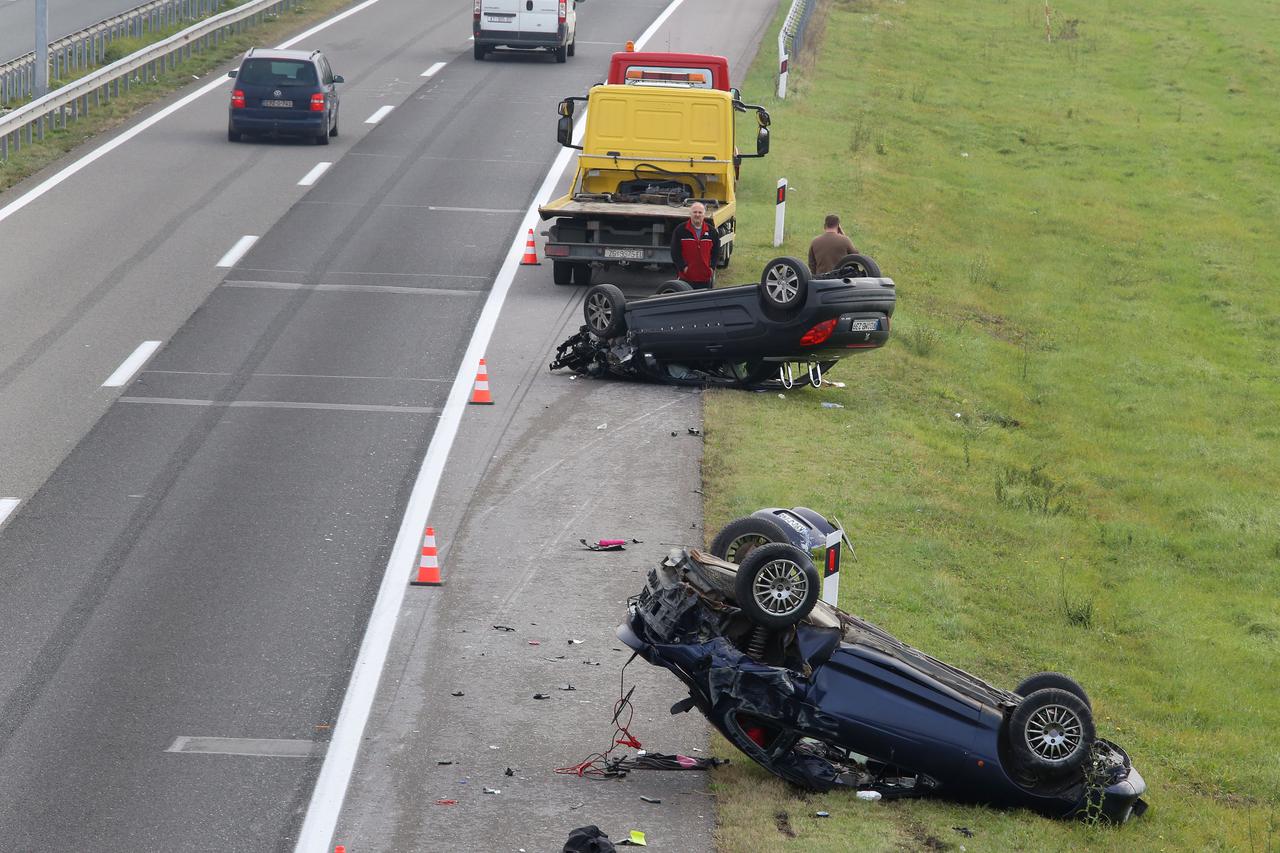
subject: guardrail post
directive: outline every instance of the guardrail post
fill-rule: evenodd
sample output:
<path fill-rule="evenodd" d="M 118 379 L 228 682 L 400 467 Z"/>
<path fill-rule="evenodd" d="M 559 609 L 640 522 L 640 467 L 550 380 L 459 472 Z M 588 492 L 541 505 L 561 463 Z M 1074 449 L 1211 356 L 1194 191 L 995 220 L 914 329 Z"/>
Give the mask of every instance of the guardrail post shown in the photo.
<path fill-rule="evenodd" d="M 36 0 L 35 5 L 35 96 L 39 97 L 47 94 L 49 78 L 48 33 L 48 17 L 47 0 Z"/>
<path fill-rule="evenodd" d="M 779 178 L 777 185 L 777 190 L 775 212 L 775 228 L 773 242 L 773 246 L 777 247 L 782 244 L 784 237 L 785 207 L 788 182 L 786 178 Z"/>

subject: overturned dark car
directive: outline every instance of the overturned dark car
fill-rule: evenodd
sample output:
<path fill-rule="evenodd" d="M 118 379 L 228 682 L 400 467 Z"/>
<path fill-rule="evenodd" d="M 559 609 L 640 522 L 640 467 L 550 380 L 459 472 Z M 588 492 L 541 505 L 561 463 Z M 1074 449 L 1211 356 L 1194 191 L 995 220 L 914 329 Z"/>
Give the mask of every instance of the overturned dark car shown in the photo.
<path fill-rule="evenodd" d="M 907 646 L 878 627 L 817 599 L 819 577 L 811 558 L 828 539 L 829 525 L 808 538 L 805 548 L 796 547 L 797 532 L 775 536 L 767 523 L 717 538 L 716 549 L 734 548 L 743 557 L 740 566 L 694 549 L 675 549 L 648 577 L 644 590 L 630 602 L 627 620 L 616 630 L 619 638 L 651 663 L 668 669 L 688 687 L 691 696 L 672 707 L 673 715 L 696 706 L 736 748 L 782 779 L 811 790 L 851 789 L 877 792 L 881 797 L 940 796 L 962 801 L 1031 809 L 1050 817 L 1075 817 L 1121 823 L 1146 810 L 1144 781 L 1122 748 L 1095 735 L 1089 698 L 1075 681 L 1058 673 L 1037 673 L 1009 692 Z"/>
<path fill-rule="evenodd" d="M 653 297 L 628 301 L 617 286 L 602 283 L 589 288 L 584 297 L 585 325 L 559 346 L 551 370 L 566 368 L 585 374 L 676 383 L 749 387 L 776 380 L 787 388 L 804 381 L 820 386 L 823 374 L 848 354 L 880 347 L 887 342 L 896 299 L 895 282 L 882 276 L 874 260 L 862 255 L 848 255 L 832 273 L 811 277 L 804 262 L 783 256 L 765 265 L 759 283 L 696 291 L 680 280 L 666 282 Z"/>

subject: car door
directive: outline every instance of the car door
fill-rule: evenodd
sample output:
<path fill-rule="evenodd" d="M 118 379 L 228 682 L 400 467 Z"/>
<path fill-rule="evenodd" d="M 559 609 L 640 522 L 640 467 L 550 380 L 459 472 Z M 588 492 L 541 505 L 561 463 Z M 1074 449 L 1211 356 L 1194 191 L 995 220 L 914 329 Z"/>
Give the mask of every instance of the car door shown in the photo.
<path fill-rule="evenodd" d="M 521 31 L 520 15 L 527 0 L 482 0 L 481 7 L 481 29 L 487 31 L 510 32 L 517 32 Z"/>
<path fill-rule="evenodd" d="M 520 26 L 522 32 L 535 34 L 546 37 L 555 37 L 558 31 L 559 17 L 559 0 L 524 0 L 521 4 L 521 13 Z"/>

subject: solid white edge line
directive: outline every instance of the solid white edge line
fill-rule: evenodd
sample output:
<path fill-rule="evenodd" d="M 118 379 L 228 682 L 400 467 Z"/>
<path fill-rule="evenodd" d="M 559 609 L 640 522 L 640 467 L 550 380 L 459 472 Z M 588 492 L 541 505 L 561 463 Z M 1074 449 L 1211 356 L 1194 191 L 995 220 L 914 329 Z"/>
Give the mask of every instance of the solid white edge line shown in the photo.
<path fill-rule="evenodd" d="M 485 353 L 524 250 L 528 230 L 537 222 L 539 201 L 550 194 L 577 150 L 564 147 L 556 158 L 517 229 L 506 258 L 485 303 L 416 478 L 366 628 L 323 764 L 319 772 L 295 848 L 295 853 L 327 853 L 343 805 L 408 584 L 409 573 L 453 443 L 474 382 L 474 370 Z M 683 0 L 673 1 L 634 44 L 639 51 Z M 586 124 L 580 121 L 575 129 L 574 142 L 579 144 Z"/>
<path fill-rule="evenodd" d="M 215 265 L 217 267 L 228 268 L 234 266 L 249 250 L 259 238 L 257 235 L 245 235 L 240 238 L 220 259 Z"/>
<path fill-rule="evenodd" d="M 19 498 L 0 498 L 0 527 L 2 527 L 11 513 L 16 509 L 20 502 Z"/>
<path fill-rule="evenodd" d="M 0 223 L 89 165 L 132 139 L 147 129 L 198 98 L 220 87 L 230 83 L 231 79 L 223 75 L 153 115 L 96 149 L 90 152 L 0 209 Z M 366 1 L 278 45 L 278 49 L 285 49 L 310 36 L 380 1 L 378 0 L 364 0 Z"/>
<path fill-rule="evenodd" d="M 144 341 L 111 375 L 100 387 L 121 387 L 129 382 L 134 375 L 161 345 L 162 341 Z"/>
<path fill-rule="evenodd" d="M 375 112 L 366 119 L 364 123 L 369 124 L 376 124 L 394 109 L 394 105 L 384 105 L 376 110 Z"/>
<path fill-rule="evenodd" d="M 422 77 L 432 77 L 446 66 L 447 62 L 437 62 L 431 66 L 420 75 Z"/>
<path fill-rule="evenodd" d="M 298 183 L 299 186 L 311 186 L 318 180 L 320 176 L 332 166 L 332 162 L 323 161 L 316 164 Z"/>

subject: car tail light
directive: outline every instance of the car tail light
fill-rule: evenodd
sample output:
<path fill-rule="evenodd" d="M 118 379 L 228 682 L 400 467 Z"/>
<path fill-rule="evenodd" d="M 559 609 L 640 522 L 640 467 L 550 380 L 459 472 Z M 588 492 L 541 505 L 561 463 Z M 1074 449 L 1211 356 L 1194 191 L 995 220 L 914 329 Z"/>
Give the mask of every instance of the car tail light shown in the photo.
<path fill-rule="evenodd" d="M 324 111 L 326 106 L 324 93 L 315 93 L 311 95 L 310 106 L 310 111 Z"/>
<path fill-rule="evenodd" d="M 245 95 L 243 90 L 236 89 L 232 92 L 231 99 L 231 107 L 235 109 L 245 108 L 246 104 Z"/>
<path fill-rule="evenodd" d="M 481 17 L 481 4 L 482 0 L 475 0 L 474 7 L 473 20 L 478 23 Z"/>
<path fill-rule="evenodd" d="M 745 729 L 745 733 L 750 740 L 754 742 L 758 746 L 765 747 L 765 730 L 759 726 L 753 726 Z"/>
<path fill-rule="evenodd" d="M 801 346 L 814 346 L 819 345 L 827 341 L 831 337 L 839 318 L 833 318 L 816 325 L 806 332 L 799 342 Z"/>
<path fill-rule="evenodd" d="M 559 0 L 558 9 L 558 20 L 560 24 L 564 24 L 566 22 L 567 10 L 567 0 Z"/>

